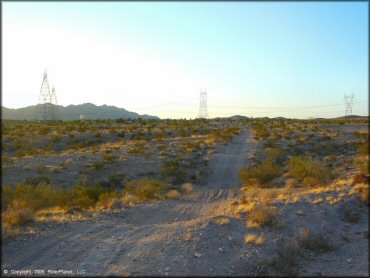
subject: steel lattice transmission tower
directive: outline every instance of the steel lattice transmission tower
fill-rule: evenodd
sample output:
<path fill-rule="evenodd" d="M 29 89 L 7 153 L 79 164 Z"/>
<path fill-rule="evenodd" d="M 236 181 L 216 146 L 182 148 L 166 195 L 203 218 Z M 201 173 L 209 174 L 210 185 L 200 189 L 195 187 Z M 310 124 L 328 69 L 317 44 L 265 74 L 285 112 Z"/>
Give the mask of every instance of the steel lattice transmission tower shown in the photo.
<path fill-rule="evenodd" d="M 49 121 L 54 121 L 58 118 L 56 116 L 57 114 L 57 100 L 54 85 L 51 91 L 50 90 L 49 83 L 46 71 L 45 70 L 43 77 L 42 83 L 40 91 L 38 106 L 38 114 L 37 116 L 38 120 Z"/>
<path fill-rule="evenodd" d="M 346 106 L 345 116 L 348 116 L 353 115 L 352 108 L 353 107 L 354 95 L 352 94 L 350 95 L 344 95 L 345 102 Z"/>
<path fill-rule="evenodd" d="M 206 90 L 201 90 L 200 95 L 200 102 L 198 118 L 208 119 L 207 99 L 207 94 Z"/>

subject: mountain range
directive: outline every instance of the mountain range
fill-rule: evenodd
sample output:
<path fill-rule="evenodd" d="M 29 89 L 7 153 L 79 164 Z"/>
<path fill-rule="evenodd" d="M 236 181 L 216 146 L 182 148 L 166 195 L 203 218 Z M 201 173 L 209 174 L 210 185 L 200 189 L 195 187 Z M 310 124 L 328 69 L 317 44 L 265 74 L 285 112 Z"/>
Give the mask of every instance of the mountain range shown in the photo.
<path fill-rule="evenodd" d="M 54 107 L 57 120 L 79 120 L 82 114 L 84 119 L 90 119 L 94 120 L 99 119 L 117 119 L 121 118 L 128 119 L 135 119 L 139 118 L 146 119 L 160 119 L 156 116 L 153 116 L 145 114 L 141 115 L 137 113 L 128 111 L 123 108 L 119 108 L 115 106 L 109 106 L 105 105 L 97 106 L 91 103 L 86 103 L 78 105 L 70 105 L 66 106 L 56 105 Z M 1 113 L 2 119 L 7 120 L 34 120 L 39 119 L 39 115 L 38 111 L 41 111 L 41 104 L 36 105 L 22 108 L 14 109 L 8 108 L 1 106 Z"/>

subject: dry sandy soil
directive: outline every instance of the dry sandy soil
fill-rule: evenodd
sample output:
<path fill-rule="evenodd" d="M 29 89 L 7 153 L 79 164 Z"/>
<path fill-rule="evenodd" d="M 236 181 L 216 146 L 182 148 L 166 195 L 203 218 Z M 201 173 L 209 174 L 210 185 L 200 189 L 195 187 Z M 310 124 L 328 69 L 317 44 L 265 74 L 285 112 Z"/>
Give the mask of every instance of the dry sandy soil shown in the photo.
<path fill-rule="evenodd" d="M 210 276 L 217 275 L 233 276 L 276 275 L 280 274 L 278 270 L 271 268 L 261 269 L 266 258 L 271 257 L 276 251 L 279 241 L 288 241 L 302 226 L 328 233 L 337 247 L 335 251 L 323 254 L 314 254 L 307 251 L 299 260 L 297 275 L 345 275 L 368 276 L 368 238 L 362 234 L 368 230 L 368 207 L 359 207 L 362 217 L 356 224 L 349 224 L 340 218 L 340 208 L 325 203 L 314 205 L 307 199 L 295 204 L 282 206 L 284 222 L 283 228 L 275 230 L 269 227 L 256 230 L 246 227 L 246 217 L 235 214 L 233 203 L 241 194 L 238 173 L 239 168 L 250 163 L 248 157 L 257 147 L 257 142 L 252 139 L 250 130 L 246 129 L 229 144 L 216 147 L 216 153 L 210 157 L 208 182 L 191 193 L 178 200 L 155 201 L 124 208 L 120 211 L 105 213 L 76 222 L 50 223 L 36 223 L 38 233 L 18 237 L 3 244 L 2 249 L 2 269 L 12 270 L 31 269 L 57 269 L 72 270 L 76 274 L 76 270 L 85 270 L 88 276 L 113 275 L 197 276 L 202 275 Z M 245 235 L 251 232 L 265 235 L 266 243 L 257 246 L 245 243 Z"/>

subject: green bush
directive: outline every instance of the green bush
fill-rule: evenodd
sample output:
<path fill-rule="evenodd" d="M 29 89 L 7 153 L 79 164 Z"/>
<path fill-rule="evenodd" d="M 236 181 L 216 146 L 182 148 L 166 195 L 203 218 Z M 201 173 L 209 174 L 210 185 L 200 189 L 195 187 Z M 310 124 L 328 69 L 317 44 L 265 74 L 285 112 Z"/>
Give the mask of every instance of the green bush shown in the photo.
<path fill-rule="evenodd" d="M 255 131 L 256 135 L 256 139 L 262 138 L 263 139 L 267 138 L 269 135 L 269 133 L 266 128 L 262 123 L 255 123 L 252 125 L 252 129 Z"/>
<path fill-rule="evenodd" d="M 8 207 L 12 207 L 16 204 L 17 208 L 27 208 L 33 211 L 44 208 L 55 206 L 62 206 L 66 205 L 66 194 L 59 188 L 52 188 L 50 184 L 40 183 L 36 185 L 26 184 L 17 184 L 15 188 L 9 187 L 4 187 L 2 199 L 5 205 L 4 209 Z"/>
<path fill-rule="evenodd" d="M 288 169 L 290 176 L 297 180 L 297 181 L 302 182 L 306 186 L 310 186 L 319 185 L 326 182 L 331 176 L 331 174 L 328 168 L 322 162 L 313 160 L 309 157 L 293 156 L 288 162 Z"/>
<path fill-rule="evenodd" d="M 366 143 L 361 143 L 357 145 L 357 149 L 358 153 L 362 155 L 366 155 L 369 154 L 369 144 L 365 142 Z"/>
<path fill-rule="evenodd" d="M 178 160 L 167 160 L 163 161 L 160 168 L 160 172 L 162 176 L 163 177 L 169 179 L 174 183 L 181 183 L 185 182 L 186 175 L 186 171 L 181 168 Z"/>
<path fill-rule="evenodd" d="M 169 185 L 167 183 L 163 183 L 153 179 L 144 179 L 140 180 L 133 180 L 131 181 L 126 185 L 125 192 L 131 194 L 136 195 L 140 201 L 144 201 L 152 199 L 160 199 L 164 197 L 164 193 L 169 189 Z"/>
<path fill-rule="evenodd" d="M 273 162 L 277 163 L 281 163 L 283 158 L 283 153 L 282 149 L 278 148 L 269 148 L 269 147 L 265 149 L 266 157 L 267 155 L 267 160 L 271 160 Z"/>
<path fill-rule="evenodd" d="M 270 181 L 272 181 L 272 180 L 280 175 L 280 171 L 279 167 L 270 160 L 264 160 L 261 165 L 256 167 L 250 168 L 241 168 L 239 172 L 239 176 L 244 185 L 244 186 L 251 187 L 268 187 Z"/>
<path fill-rule="evenodd" d="M 90 187 L 83 183 L 79 183 L 74 187 L 67 192 L 68 198 L 68 205 L 76 206 L 81 208 L 85 208 L 92 207 L 99 199 L 100 195 L 107 193 L 114 192 L 114 191 L 111 187 L 107 187 L 102 185 L 99 183 L 94 184 L 94 186 Z"/>

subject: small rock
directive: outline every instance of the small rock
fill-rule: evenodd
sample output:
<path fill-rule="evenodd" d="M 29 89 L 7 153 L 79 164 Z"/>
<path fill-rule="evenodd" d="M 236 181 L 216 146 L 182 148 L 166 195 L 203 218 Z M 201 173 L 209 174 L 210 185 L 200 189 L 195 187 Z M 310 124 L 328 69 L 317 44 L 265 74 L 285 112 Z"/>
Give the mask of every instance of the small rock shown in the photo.
<path fill-rule="evenodd" d="M 163 270 L 167 272 L 170 270 L 170 267 L 167 267 Z"/>
<path fill-rule="evenodd" d="M 217 249 L 221 252 L 225 251 L 223 249 L 223 248 L 222 249 L 221 247 Z"/>
<path fill-rule="evenodd" d="M 231 235 L 230 237 L 229 235 L 228 240 L 230 240 L 231 242 L 232 238 Z"/>
<path fill-rule="evenodd" d="M 169 275 L 169 272 L 165 272 L 164 275 L 167 276 Z"/>
<path fill-rule="evenodd" d="M 209 272 L 213 272 L 213 268 L 208 269 L 211 271 Z"/>
<path fill-rule="evenodd" d="M 194 256 L 197 258 L 201 257 L 203 255 L 197 252 L 195 252 Z"/>

